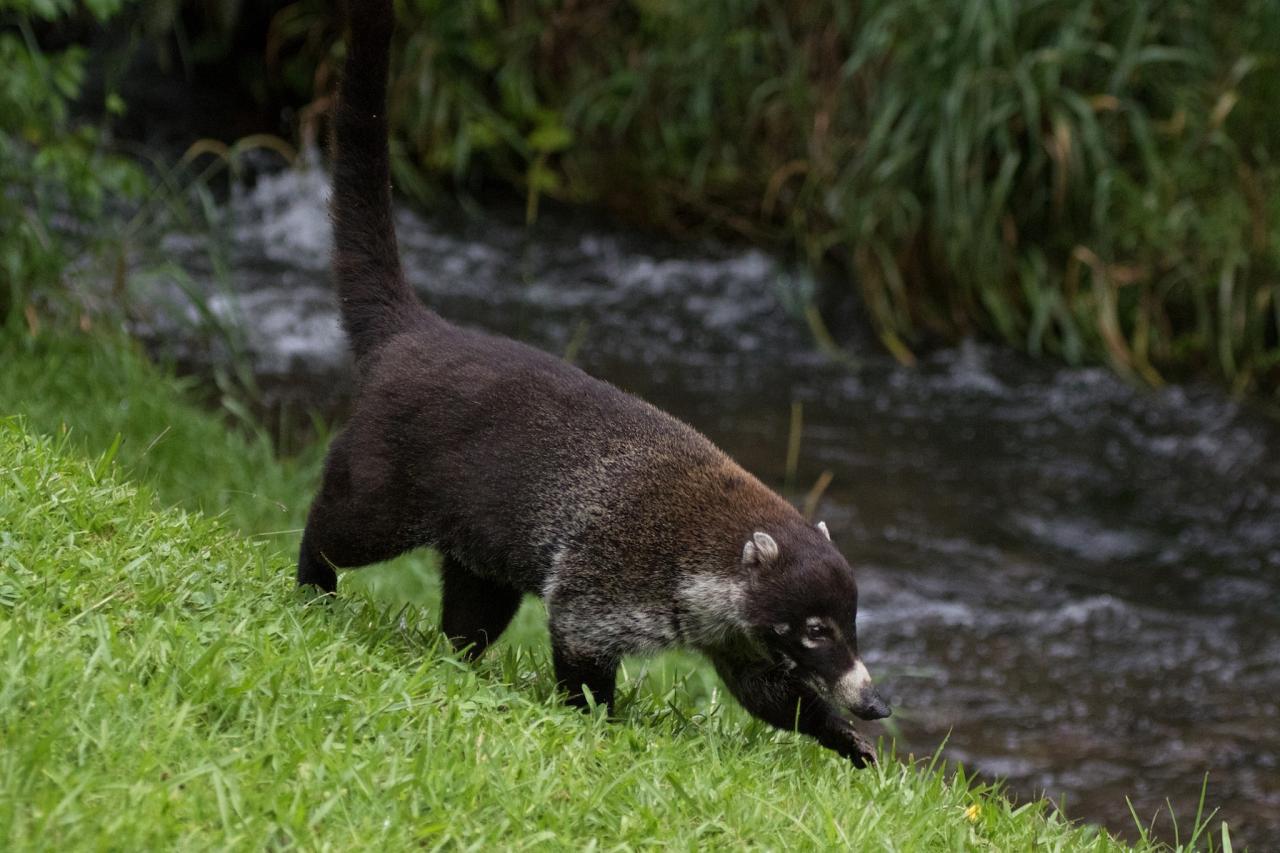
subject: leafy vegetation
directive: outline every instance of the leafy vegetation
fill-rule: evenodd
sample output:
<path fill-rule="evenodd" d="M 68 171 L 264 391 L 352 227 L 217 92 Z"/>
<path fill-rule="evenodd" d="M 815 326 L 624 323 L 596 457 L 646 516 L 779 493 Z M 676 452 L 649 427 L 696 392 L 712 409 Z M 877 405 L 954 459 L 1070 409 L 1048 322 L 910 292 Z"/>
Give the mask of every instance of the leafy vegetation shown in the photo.
<path fill-rule="evenodd" d="M 124 0 L 0 0 L 0 116 L 0 267 L 0 323 L 37 325 L 33 299 L 65 291 L 71 263 L 114 233 L 105 215 L 113 202 L 141 196 L 147 183 L 134 161 L 112 153 L 104 126 L 111 116 L 124 110 L 120 96 L 110 92 L 100 106 L 100 122 L 73 119 L 73 107 L 82 94 L 86 76 L 86 50 L 78 45 L 51 52 L 41 49 L 35 29 L 77 14 L 101 23 L 120 11 Z"/>
<path fill-rule="evenodd" d="M 1270 115 L 1280 88 L 1280 6 L 1269 0 L 1148 0 L 1128 5 L 1080 0 L 902 0 L 873 4 L 756 0 L 695 4 L 639 0 L 608 4 L 403 1 L 392 90 L 396 180 L 401 189 L 428 200 L 443 180 L 473 185 L 495 179 L 521 188 L 533 217 L 543 197 L 608 206 L 630 218 L 674 229 L 713 228 L 789 249 L 831 275 L 835 289 L 864 303 L 887 348 L 906 361 L 917 346 L 974 333 L 1072 361 L 1101 360 L 1148 382 L 1212 372 L 1238 388 L 1280 393 L 1280 129 Z M 105 199 L 142 192 L 139 170 L 110 152 L 105 132 L 69 116 L 86 74 L 82 48 L 41 51 L 37 25 L 73 20 L 144 19 L 149 33 L 168 29 L 187 62 L 218 61 L 252 70 L 242 86 L 263 99 L 288 91 L 311 106 L 301 111 L 302 136 L 316 138 L 342 48 L 331 2 L 278 0 L 252 9 L 232 1 L 196 4 L 157 0 L 126 7 L 123 0 L 0 0 L 0 58 L 8 70 L 0 95 L 0 217 L 17 224 L 0 235 L 1 309 L 12 322 L 34 293 L 67 277 L 67 262 L 103 234 Z M 125 106 L 109 91 L 104 103 L 79 110 L 104 124 Z M 237 21 L 267 33 L 236 38 Z"/>
<path fill-rule="evenodd" d="M 1163 0 L 1122 4 L 1080 0 L 946 0 L 678 3 L 549 4 L 540 0 L 464 3 L 404 0 L 392 94 L 399 187 L 428 197 L 435 176 L 500 178 L 524 188 L 532 216 L 542 195 L 606 205 L 630 217 L 674 228 L 708 225 L 793 249 L 810 262 L 836 270 L 849 296 L 860 294 L 886 345 L 905 361 L 918 343 L 976 333 L 1072 361 L 1105 359 L 1123 373 L 1157 383 L 1167 375 L 1213 372 L 1240 387 L 1280 392 L 1280 128 L 1270 114 L 1280 90 L 1280 6 L 1269 0 Z M 322 3 L 300 0 L 277 15 L 272 49 L 314 69 L 324 92 L 332 86 L 334 28 Z"/>
<path fill-rule="evenodd" d="M 278 537 L 245 538 L 199 513 L 160 509 L 150 489 L 124 483 L 126 473 L 155 482 L 161 495 L 224 510 L 245 529 L 271 530 L 299 512 L 315 471 L 307 459 L 277 466 L 257 438 L 242 436 L 186 399 L 182 388 L 125 345 L 91 336 L 17 342 L 10 336 L 0 353 L 9 369 L 0 374 L 0 413 L 27 412 L 28 419 L 0 418 L 0 742 L 0 846 L 7 848 L 302 847 L 310 849 L 428 846 L 525 848 L 750 846 L 771 849 L 1126 849 L 1096 827 L 1072 827 L 1040 800 L 1016 807 L 992 787 L 932 765 L 886 759 L 879 769 L 860 772 L 805 739 L 768 730 L 698 686 L 705 671 L 685 682 L 640 677 L 630 668 L 619 723 L 580 714 L 556 704 L 540 612 L 528 607 L 508 637 L 478 666 L 465 665 L 442 645 L 429 611 L 400 606 L 408 590 L 352 586 L 335 603 L 310 603 L 292 587 L 290 556 L 277 550 Z M 1185 849 L 1214 843 L 1200 822 Z M 421 605 L 434 603 L 433 587 L 412 594 Z M 398 574 L 425 576 L 420 564 Z"/>

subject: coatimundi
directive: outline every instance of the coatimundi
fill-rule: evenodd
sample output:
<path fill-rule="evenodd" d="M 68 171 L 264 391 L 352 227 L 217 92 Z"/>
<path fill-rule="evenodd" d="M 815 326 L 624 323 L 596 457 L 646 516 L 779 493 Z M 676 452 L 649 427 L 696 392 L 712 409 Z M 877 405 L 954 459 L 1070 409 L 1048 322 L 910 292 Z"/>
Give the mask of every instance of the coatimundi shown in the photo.
<path fill-rule="evenodd" d="M 525 593 L 542 596 L 547 608 L 556 677 L 571 704 L 586 705 L 585 687 L 598 703 L 611 704 L 620 657 L 683 645 L 704 652 L 745 709 L 777 727 L 799 730 L 861 765 L 875 760 L 874 748 L 845 718 L 879 719 L 890 713 L 859 657 L 855 631 L 857 589 L 851 568 L 830 540 L 825 524 L 811 525 L 791 506 L 688 425 L 544 352 L 511 340 L 455 326 L 423 306 L 407 284 L 400 265 L 392 216 L 386 108 L 388 57 L 394 24 L 393 0 L 347 0 L 350 35 L 333 123 L 333 262 L 343 321 L 355 358 L 360 385 L 349 424 L 333 441 L 301 543 L 297 581 L 335 592 L 336 571 L 386 560 L 411 549 L 431 545 L 442 554 L 442 629 L 457 647 L 475 658 L 504 631 Z"/>

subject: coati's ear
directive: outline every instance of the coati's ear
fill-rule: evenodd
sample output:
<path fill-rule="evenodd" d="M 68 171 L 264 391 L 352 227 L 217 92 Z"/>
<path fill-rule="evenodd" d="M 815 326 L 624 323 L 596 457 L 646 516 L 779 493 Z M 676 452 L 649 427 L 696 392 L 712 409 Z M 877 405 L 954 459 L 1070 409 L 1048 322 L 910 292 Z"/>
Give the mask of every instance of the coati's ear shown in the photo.
<path fill-rule="evenodd" d="M 819 521 L 816 526 L 819 531 L 823 534 L 825 538 L 829 541 L 831 540 L 831 536 L 827 526 L 824 521 Z"/>
<path fill-rule="evenodd" d="M 779 548 L 776 542 L 769 534 L 757 531 L 744 545 L 742 560 L 745 565 L 763 565 L 775 561 L 779 555 Z"/>

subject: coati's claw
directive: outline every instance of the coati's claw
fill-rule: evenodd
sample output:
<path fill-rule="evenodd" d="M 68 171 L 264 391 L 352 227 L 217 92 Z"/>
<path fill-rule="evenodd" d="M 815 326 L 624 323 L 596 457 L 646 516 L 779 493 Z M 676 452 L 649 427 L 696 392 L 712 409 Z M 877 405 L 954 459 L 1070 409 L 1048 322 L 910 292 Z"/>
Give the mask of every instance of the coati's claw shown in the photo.
<path fill-rule="evenodd" d="M 853 760 L 856 767 L 863 768 L 861 767 L 876 766 L 878 763 L 877 754 L 872 746 L 865 749 L 861 749 Z"/>
<path fill-rule="evenodd" d="M 868 738 L 845 722 L 840 727 L 838 733 L 839 743 L 832 745 L 836 751 L 851 761 L 858 768 L 878 765 L 878 760 L 875 746 Z"/>

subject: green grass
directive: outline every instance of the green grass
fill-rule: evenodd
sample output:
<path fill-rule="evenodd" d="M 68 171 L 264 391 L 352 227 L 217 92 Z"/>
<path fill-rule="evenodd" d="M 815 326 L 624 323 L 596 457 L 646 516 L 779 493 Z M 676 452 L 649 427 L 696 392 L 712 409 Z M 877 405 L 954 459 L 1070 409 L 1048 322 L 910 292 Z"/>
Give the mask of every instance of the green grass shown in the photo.
<path fill-rule="evenodd" d="M 194 379 L 175 377 L 149 363 L 138 345 L 122 337 L 53 332 L 35 337 L 19 335 L 0 336 L 0 414 L 22 412 L 32 429 L 52 436 L 68 432 L 75 447 L 93 456 L 105 453 L 115 444 L 114 458 L 128 478 L 147 482 L 164 502 L 211 515 L 222 514 L 230 527 L 260 535 L 297 528 L 304 519 L 310 492 L 318 477 L 323 448 L 319 442 L 286 459 L 277 458 L 270 439 L 232 395 L 224 396 L 217 414 L 193 403 L 198 387 Z"/>
<path fill-rule="evenodd" d="M 777 849 L 1126 849 L 1096 827 L 1072 827 L 1042 801 L 1015 807 L 994 787 L 887 754 L 879 769 L 860 771 L 805 739 L 763 727 L 720 696 L 707 670 L 687 655 L 650 668 L 632 661 L 624 676 L 619 722 L 577 713 L 555 702 L 541 608 L 530 604 L 496 650 L 474 667 L 452 656 L 434 629 L 436 588 L 422 556 L 344 579 L 340 600 L 319 604 L 294 588 L 291 576 L 296 535 L 259 535 L 300 517 L 315 477 L 315 453 L 276 463 L 264 437 L 240 432 L 192 403 L 187 389 L 120 341 L 67 337 L 3 342 L 0 412 L 0 431 L 0 849 L 404 848 L 596 848 L 748 846 Z M 222 520 L 167 505 L 175 502 L 222 513 Z"/>

